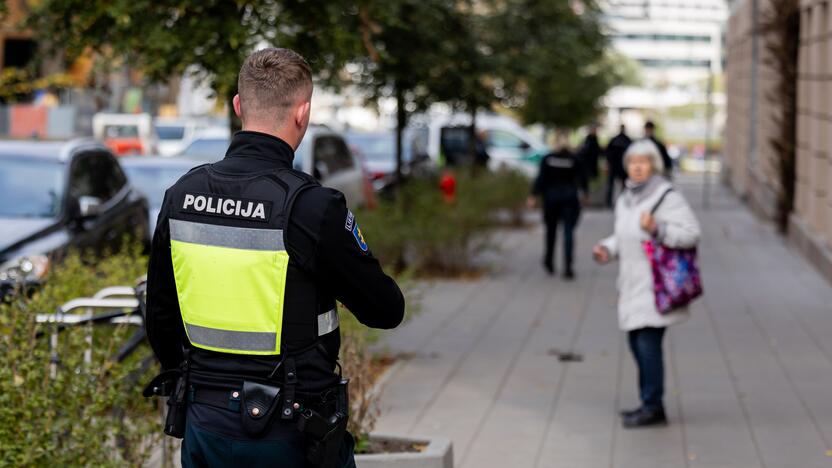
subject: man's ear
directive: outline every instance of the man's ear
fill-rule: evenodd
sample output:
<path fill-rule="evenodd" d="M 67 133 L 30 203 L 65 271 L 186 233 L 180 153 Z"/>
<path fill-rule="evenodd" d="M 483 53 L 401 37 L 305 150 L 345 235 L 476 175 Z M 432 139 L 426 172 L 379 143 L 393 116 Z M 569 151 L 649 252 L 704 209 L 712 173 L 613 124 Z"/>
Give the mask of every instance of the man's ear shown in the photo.
<path fill-rule="evenodd" d="M 234 111 L 237 117 L 241 119 L 243 118 L 241 108 L 241 102 L 239 94 L 236 94 L 233 98 L 232 103 L 233 101 L 233 105 Z"/>
<path fill-rule="evenodd" d="M 300 128 L 306 128 L 309 120 L 311 108 L 311 101 L 305 101 L 296 108 L 294 119 L 295 121 L 295 125 Z"/>

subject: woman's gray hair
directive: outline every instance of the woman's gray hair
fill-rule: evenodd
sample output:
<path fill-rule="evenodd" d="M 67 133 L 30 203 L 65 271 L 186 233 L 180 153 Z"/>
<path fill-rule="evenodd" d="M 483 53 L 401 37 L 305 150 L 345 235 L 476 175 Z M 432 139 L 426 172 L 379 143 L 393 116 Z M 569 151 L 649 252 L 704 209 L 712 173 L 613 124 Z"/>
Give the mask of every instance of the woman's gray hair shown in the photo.
<path fill-rule="evenodd" d="M 624 155 L 623 162 L 626 168 L 627 160 L 633 156 L 649 156 L 653 172 L 659 174 L 663 171 L 664 165 L 660 151 L 654 142 L 647 138 L 643 139 L 637 140 L 630 144 Z"/>

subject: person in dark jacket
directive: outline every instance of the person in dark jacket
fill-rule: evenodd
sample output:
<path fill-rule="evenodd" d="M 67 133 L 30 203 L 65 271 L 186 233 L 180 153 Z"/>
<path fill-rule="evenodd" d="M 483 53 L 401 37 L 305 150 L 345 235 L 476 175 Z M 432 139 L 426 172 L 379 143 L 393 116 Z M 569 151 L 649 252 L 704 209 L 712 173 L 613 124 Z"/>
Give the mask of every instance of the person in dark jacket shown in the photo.
<path fill-rule="evenodd" d="M 541 161 L 539 172 L 532 188 L 532 194 L 529 198 L 529 206 L 534 206 L 538 196 L 542 199 L 544 219 L 546 227 L 543 266 L 549 274 L 555 274 L 554 254 L 558 225 L 563 224 L 564 278 L 570 280 L 574 278 L 573 261 L 574 239 L 573 233 L 579 219 L 582 200 L 585 200 L 588 189 L 586 172 L 579 159 L 568 149 L 566 133 L 559 133 L 556 138 L 556 150 L 546 155 Z"/>
<path fill-rule="evenodd" d="M 598 124 L 593 124 L 588 127 L 588 132 L 586 136 L 579 152 L 579 156 L 587 174 L 588 179 L 593 180 L 598 176 L 599 170 L 598 165 L 601 149 L 597 136 Z"/>
<path fill-rule="evenodd" d="M 612 209 L 616 183 L 620 184 L 620 190 L 623 190 L 626 177 L 626 173 L 623 163 L 624 154 L 632 141 L 626 133 L 626 127 L 622 124 L 620 127 L 620 132 L 610 140 L 605 151 L 608 171 L 606 198 L 606 206 Z"/>
<path fill-rule="evenodd" d="M 645 124 L 644 129 L 644 137 L 652 141 L 658 149 L 663 163 L 663 174 L 668 180 L 672 180 L 673 168 L 673 161 L 668 152 L 666 147 L 655 135 L 655 126 L 654 122 L 648 120 Z"/>
<path fill-rule="evenodd" d="M 184 438 L 181 454 L 182 467 L 225 466 L 276 466 L 298 468 L 313 466 L 355 467 L 353 438 L 345 431 L 347 418 L 346 385 L 337 369 L 340 344 L 338 301 L 351 311 L 360 322 L 372 328 L 394 328 L 403 320 L 405 302 L 398 285 L 383 272 L 340 192 L 320 186 L 313 177 L 293 169 L 294 154 L 308 127 L 312 86 L 310 65 L 299 55 L 287 49 L 259 50 L 246 59 L 240 72 L 233 110 L 243 121 L 243 130 L 234 135 L 224 160 L 194 168 L 167 190 L 152 243 L 147 286 L 146 330 L 149 342 L 164 371 L 179 373 L 174 397 L 186 407 L 184 429 L 167 433 Z"/>

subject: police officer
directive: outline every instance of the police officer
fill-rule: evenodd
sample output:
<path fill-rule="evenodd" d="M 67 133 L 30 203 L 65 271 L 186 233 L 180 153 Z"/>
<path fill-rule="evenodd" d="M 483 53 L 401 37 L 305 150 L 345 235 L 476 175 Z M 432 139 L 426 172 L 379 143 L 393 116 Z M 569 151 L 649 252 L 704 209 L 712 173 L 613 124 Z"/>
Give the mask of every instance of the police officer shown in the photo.
<path fill-rule="evenodd" d="M 542 198 L 544 219 L 546 225 L 545 242 L 544 267 L 549 274 L 556 273 L 553 259 L 558 225 L 563 224 L 564 238 L 563 248 L 565 269 L 563 276 L 569 280 L 574 279 L 573 260 L 573 233 L 579 219 L 581 208 L 581 197 L 585 200 L 588 189 L 586 173 L 580 161 L 568 148 L 568 142 L 566 133 L 559 132 L 556 138 L 556 150 L 542 158 L 538 175 L 533 184 L 532 195 L 529 199 L 529 205 L 534 207 L 536 195 Z"/>
<path fill-rule="evenodd" d="M 631 138 L 626 133 L 626 127 L 622 124 L 620 127 L 620 132 L 610 140 L 605 152 L 606 156 L 608 171 L 608 175 L 606 197 L 606 204 L 608 208 L 612 208 L 616 182 L 620 185 L 620 190 L 623 190 L 626 177 L 626 173 L 623 163 L 624 154 L 632 142 Z"/>
<path fill-rule="evenodd" d="M 648 120 L 645 124 L 644 129 L 644 137 L 652 141 L 659 150 L 664 167 L 664 175 L 668 180 L 672 179 L 673 171 L 673 161 L 668 152 L 666 147 L 662 141 L 657 138 L 655 134 L 656 130 L 656 127 L 653 121 Z"/>
<path fill-rule="evenodd" d="M 193 168 L 166 192 L 152 245 L 148 279 L 146 326 L 150 343 L 164 370 L 176 376 L 172 391 L 164 375 L 156 379 L 148 391 L 171 395 L 168 405 L 185 411 L 167 419 L 166 432 L 183 437 L 182 466 L 354 467 L 352 438 L 346 431 L 346 388 L 337 364 L 340 341 L 336 300 L 346 306 L 365 326 L 393 329 L 403 320 L 404 297 L 393 279 L 383 274 L 341 192 L 320 186 L 312 177 L 293 169 L 292 161 L 309 123 L 312 86 L 310 67 L 302 57 L 291 50 L 270 48 L 256 52 L 245 60 L 238 78 L 238 94 L 233 101 L 234 111 L 242 120 L 244 130 L 235 134 L 223 161 Z"/>

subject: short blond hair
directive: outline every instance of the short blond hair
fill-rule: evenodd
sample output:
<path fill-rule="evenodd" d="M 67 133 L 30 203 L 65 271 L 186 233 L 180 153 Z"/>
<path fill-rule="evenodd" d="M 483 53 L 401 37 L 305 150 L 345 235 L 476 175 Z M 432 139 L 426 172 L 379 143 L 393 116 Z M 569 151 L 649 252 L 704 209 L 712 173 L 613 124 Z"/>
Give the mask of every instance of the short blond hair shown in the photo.
<path fill-rule="evenodd" d="M 282 48 L 267 48 L 253 53 L 247 57 L 242 66 L 238 78 L 238 91 L 242 116 L 243 120 L 252 119 L 272 119 L 281 121 L 288 117 L 287 112 L 293 105 L 302 100 L 309 100 L 313 91 L 311 67 L 301 55 L 291 50 Z"/>

